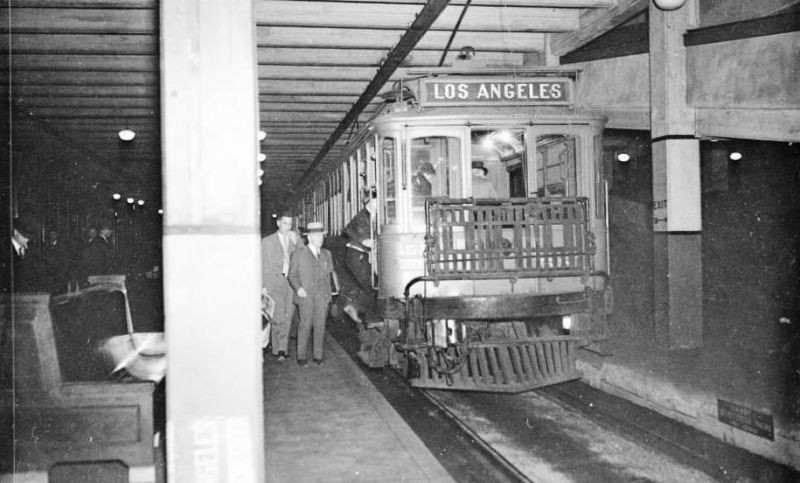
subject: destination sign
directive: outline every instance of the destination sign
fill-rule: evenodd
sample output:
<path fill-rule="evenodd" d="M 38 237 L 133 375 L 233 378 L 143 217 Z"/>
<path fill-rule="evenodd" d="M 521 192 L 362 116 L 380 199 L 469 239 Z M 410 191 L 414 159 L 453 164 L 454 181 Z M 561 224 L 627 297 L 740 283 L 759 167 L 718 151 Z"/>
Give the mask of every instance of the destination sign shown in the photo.
<path fill-rule="evenodd" d="M 488 79 L 462 78 L 458 79 L 450 78 L 422 79 L 421 92 L 421 105 L 426 106 L 506 105 L 565 105 L 571 103 L 572 92 L 572 80 L 563 78 L 498 78 Z"/>

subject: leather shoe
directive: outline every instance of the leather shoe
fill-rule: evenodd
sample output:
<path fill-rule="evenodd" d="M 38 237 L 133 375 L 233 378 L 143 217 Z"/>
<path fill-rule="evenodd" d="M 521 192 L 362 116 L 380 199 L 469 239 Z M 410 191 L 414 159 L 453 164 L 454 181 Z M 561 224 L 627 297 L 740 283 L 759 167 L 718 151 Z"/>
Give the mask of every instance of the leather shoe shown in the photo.
<path fill-rule="evenodd" d="M 324 363 L 323 359 L 313 359 L 314 363 L 318 365 L 324 365 Z"/>
<path fill-rule="evenodd" d="M 308 363 L 308 361 L 304 359 L 298 359 L 297 362 L 298 366 L 303 367 L 307 367 Z"/>

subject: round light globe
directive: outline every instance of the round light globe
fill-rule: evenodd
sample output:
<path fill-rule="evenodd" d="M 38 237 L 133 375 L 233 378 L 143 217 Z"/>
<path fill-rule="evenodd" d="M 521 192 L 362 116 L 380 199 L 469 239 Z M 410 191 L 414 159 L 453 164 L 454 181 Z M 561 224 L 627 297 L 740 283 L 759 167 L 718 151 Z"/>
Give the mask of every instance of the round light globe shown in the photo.
<path fill-rule="evenodd" d="M 130 129 L 126 128 L 118 132 L 118 134 L 120 139 L 127 142 L 133 140 L 135 137 L 135 132 Z"/>
<path fill-rule="evenodd" d="M 739 152 L 733 152 L 729 154 L 729 159 L 733 161 L 738 161 L 742 159 L 743 157 L 743 155 Z"/>
<path fill-rule="evenodd" d="M 625 163 L 629 161 L 630 161 L 630 155 L 626 153 L 619 153 L 617 156 L 617 160 L 620 162 Z"/>
<path fill-rule="evenodd" d="M 655 5 L 660 9 L 666 11 L 670 11 L 675 10 L 681 7 L 685 4 L 685 0 L 654 0 Z"/>

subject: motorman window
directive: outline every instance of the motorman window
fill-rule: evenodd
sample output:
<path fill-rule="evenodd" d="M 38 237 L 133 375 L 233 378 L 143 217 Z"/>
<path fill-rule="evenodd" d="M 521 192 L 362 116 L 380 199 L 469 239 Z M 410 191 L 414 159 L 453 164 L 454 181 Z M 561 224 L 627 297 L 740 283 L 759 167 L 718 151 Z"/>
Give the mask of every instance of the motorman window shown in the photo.
<path fill-rule="evenodd" d="M 564 196 L 577 196 L 576 165 L 577 141 L 576 136 L 567 134 L 548 134 L 538 136 L 536 146 L 536 172 L 537 196 L 543 197 Z"/>

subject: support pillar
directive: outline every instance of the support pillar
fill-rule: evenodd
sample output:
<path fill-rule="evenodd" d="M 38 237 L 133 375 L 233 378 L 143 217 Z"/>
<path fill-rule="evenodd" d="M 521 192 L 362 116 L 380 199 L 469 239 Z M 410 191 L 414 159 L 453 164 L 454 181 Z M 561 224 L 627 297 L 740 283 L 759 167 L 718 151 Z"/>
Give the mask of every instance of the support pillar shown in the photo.
<path fill-rule="evenodd" d="M 703 345 L 702 236 L 699 142 L 695 137 L 695 111 L 686 104 L 687 77 L 686 72 L 686 54 L 682 35 L 697 23 L 697 0 L 688 0 L 684 6 L 674 11 L 663 11 L 651 4 L 649 8 L 650 38 L 651 133 L 652 137 L 653 187 L 655 339 L 658 344 L 670 348 L 697 348 Z"/>
<path fill-rule="evenodd" d="M 161 3 L 161 70 L 164 224 L 164 265 L 165 321 L 168 350 L 167 393 L 167 444 L 168 480 L 180 482 L 256 482 L 264 480 L 262 374 L 260 338 L 260 239 L 257 176 L 257 87 L 254 25 L 251 0 L 210 1 L 202 0 L 175 0 Z"/>

